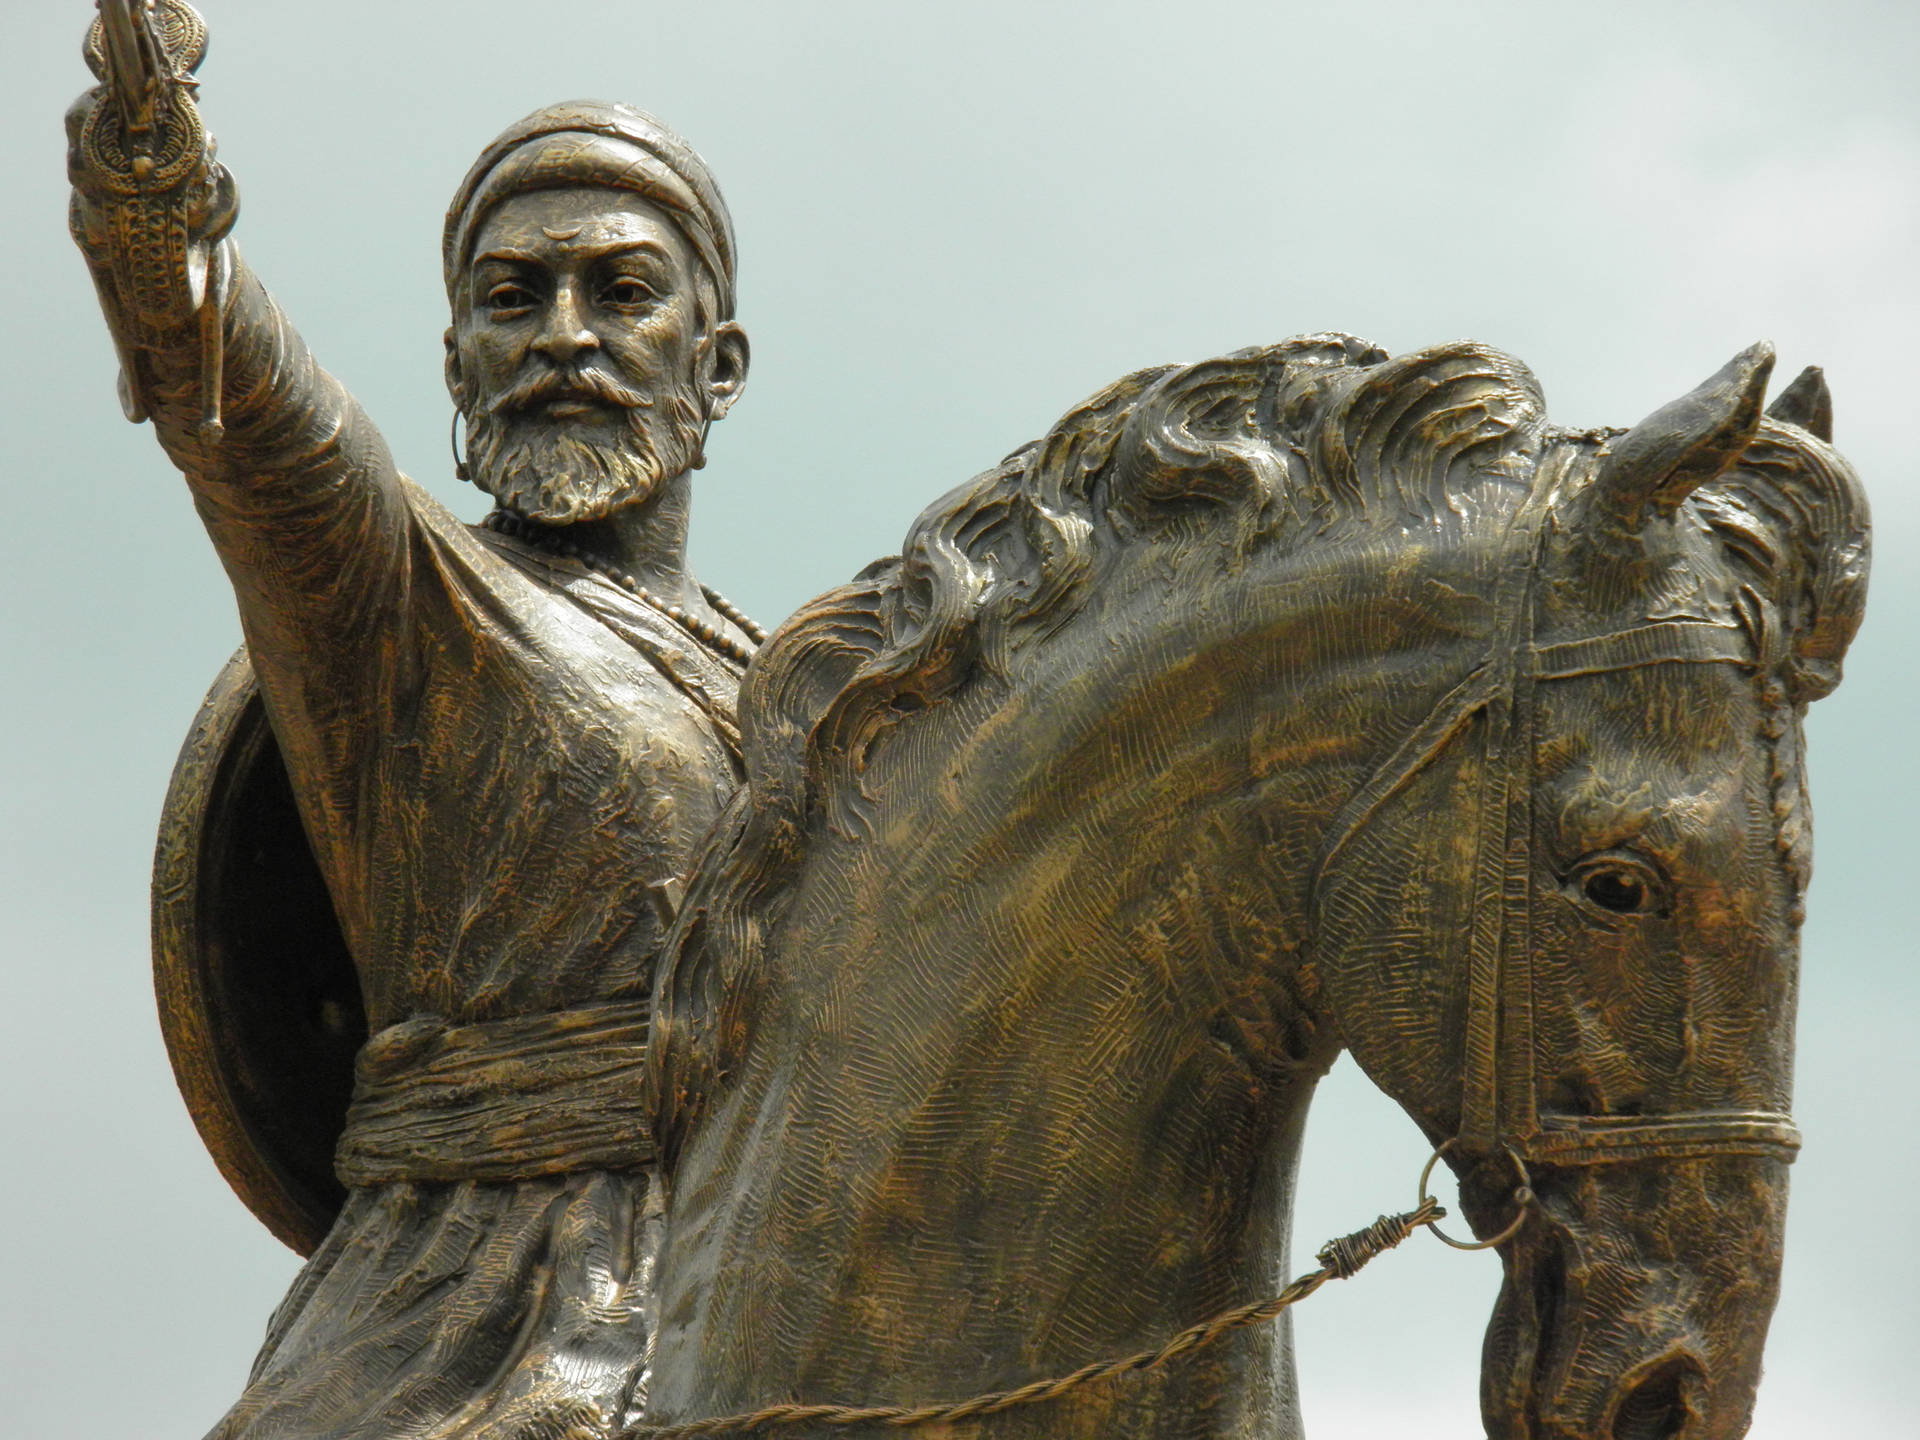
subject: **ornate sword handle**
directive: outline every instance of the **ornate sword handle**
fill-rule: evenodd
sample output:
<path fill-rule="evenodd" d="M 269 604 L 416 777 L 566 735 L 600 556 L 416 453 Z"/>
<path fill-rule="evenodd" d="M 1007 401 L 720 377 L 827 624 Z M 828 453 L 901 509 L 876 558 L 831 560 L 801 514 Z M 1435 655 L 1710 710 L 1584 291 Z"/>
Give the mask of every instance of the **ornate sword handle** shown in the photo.
<path fill-rule="evenodd" d="M 213 158 L 213 147 L 195 105 L 193 72 L 205 54 L 208 28 L 185 0 L 98 0 L 99 11 L 83 46 L 87 63 L 101 84 L 80 124 L 73 159 L 76 183 L 86 194 L 87 229 L 105 254 L 104 277 L 125 335 L 122 347 L 196 318 L 201 333 L 202 438 L 216 442 L 221 433 L 220 390 L 223 369 L 222 322 L 228 267 L 217 250 L 237 211 L 231 180 Z M 134 364 L 122 348 L 129 418 L 144 418 L 147 408 Z"/>

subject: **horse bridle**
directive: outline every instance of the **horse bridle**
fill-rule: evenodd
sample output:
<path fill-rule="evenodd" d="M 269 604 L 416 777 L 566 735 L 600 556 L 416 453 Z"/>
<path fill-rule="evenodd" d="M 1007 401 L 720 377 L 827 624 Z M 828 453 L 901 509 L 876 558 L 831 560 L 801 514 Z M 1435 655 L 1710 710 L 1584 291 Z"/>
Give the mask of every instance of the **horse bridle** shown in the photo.
<path fill-rule="evenodd" d="M 1496 588 L 1497 630 L 1485 658 L 1434 709 L 1348 802 L 1333 826 L 1315 878 L 1385 802 L 1483 715 L 1484 761 L 1472 820 L 1477 829 L 1469 924 L 1460 937 L 1467 988 L 1461 1115 L 1458 1131 L 1435 1152 L 1421 1180 L 1422 1198 L 1434 1164 L 1446 1152 L 1510 1160 L 1519 1172 L 1518 1217 L 1490 1245 L 1516 1234 L 1532 1198 L 1528 1166 L 1592 1166 L 1645 1160 L 1757 1155 L 1793 1160 L 1801 1140 L 1791 1117 L 1783 1113 L 1714 1111 L 1643 1115 L 1544 1115 L 1539 1107 L 1533 1033 L 1533 961 L 1530 922 L 1535 890 L 1532 850 L 1534 745 L 1540 685 L 1660 664 L 1730 664 L 1759 673 L 1769 666 L 1742 625 L 1693 620 L 1663 619 L 1602 635 L 1545 645 L 1535 643 L 1535 591 L 1555 489 L 1573 457 L 1571 445 L 1536 467 L 1534 484 L 1511 522 Z"/>
<path fill-rule="evenodd" d="M 1313 877 L 1316 891 L 1332 860 L 1385 803 L 1484 713 L 1485 752 L 1474 817 L 1477 833 L 1470 927 L 1466 930 L 1467 1018 L 1460 1128 L 1434 1151 L 1420 1177 L 1420 1205 L 1321 1249 L 1322 1268 L 1298 1279 L 1270 1300 L 1223 1311 L 1150 1350 L 958 1401 L 923 1405 L 856 1406 L 781 1402 L 750 1412 L 671 1425 L 627 1427 L 617 1440 L 683 1440 L 801 1426 L 883 1425 L 905 1429 L 953 1422 L 1061 1398 L 1097 1381 L 1152 1369 L 1280 1313 L 1332 1278 L 1345 1278 L 1422 1225 L 1456 1248 L 1484 1250 L 1517 1236 L 1534 1207 L 1529 1164 L 1580 1167 L 1645 1160 L 1757 1155 L 1792 1161 L 1801 1141 L 1789 1115 L 1763 1112 L 1693 1112 L 1651 1116 L 1542 1114 L 1538 1105 L 1531 1010 L 1533 969 L 1528 941 L 1532 895 L 1533 759 L 1539 685 L 1659 664 L 1730 664 L 1764 674 L 1776 657 L 1756 654 L 1745 627 L 1697 620 L 1658 620 L 1603 635 L 1542 646 L 1535 643 L 1534 590 L 1555 488 L 1571 457 L 1569 446 L 1536 468 L 1533 486 L 1509 526 L 1496 589 L 1498 628 L 1485 658 L 1435 706 L 1337 814 Z M 1517 1170 L 1516 1215 L 1501 1232 L 1474 1244 L 1452 1239 L 1434 1223 L 1446 1214 L 1426 1189 L 1439 1159 L 1455 1150 L 1482 1159 L 1505 1157 Z"/>

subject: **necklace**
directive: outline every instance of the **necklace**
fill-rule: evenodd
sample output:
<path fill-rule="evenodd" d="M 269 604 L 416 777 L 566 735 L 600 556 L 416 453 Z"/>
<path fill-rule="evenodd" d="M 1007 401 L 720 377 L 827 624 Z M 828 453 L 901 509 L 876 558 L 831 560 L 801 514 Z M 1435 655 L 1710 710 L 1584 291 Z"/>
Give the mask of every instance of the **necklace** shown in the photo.
<path fill-rule="evenodd" d="M 702 594 L 715 611 L 738 626 L 754 643 L 746 646 L 696 614 L 645 589 L 632 576 L 554 534 L 552 527 L 538 526 L 516 515 L 496 509 L 484 518 L 482 527 L 523 541 L 540 550 L 566 558 L 616 584 L 681 627 L 702 644 L 719 651 L 745 667 L 768 632 L 717 591 L 703 583 L 700 587 Z"/>

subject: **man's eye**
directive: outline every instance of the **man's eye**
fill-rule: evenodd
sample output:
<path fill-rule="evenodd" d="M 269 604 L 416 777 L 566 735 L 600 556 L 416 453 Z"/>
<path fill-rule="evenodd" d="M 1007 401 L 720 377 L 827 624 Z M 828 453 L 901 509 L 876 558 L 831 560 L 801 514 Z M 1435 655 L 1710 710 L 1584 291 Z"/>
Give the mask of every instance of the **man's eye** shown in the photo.
<path fill-rule="evenodd" d="M 642 282 L 627 276 L 611 280 L 601 291 L 602 303 L 621 308 L 632 308 L 642 306 L 655 298 L 653 290 Z"/>
<path fill-rule="evenodd" d="M 493 312 L 514 311 L 530 308 L 535 302 L 535 297 L 523 286 L 516 284 L 502 284 L 491 288 L 486 297 L 486 306 Z"/>

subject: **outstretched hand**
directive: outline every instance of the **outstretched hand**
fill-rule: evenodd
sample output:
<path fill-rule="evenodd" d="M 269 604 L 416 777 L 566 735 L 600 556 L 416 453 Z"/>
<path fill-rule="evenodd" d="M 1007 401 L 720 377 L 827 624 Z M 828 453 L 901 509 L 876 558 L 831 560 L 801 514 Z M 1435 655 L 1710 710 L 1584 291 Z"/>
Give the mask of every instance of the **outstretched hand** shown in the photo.
<path fill-rule="evenodd" d="M 82 95 L 66 113 L 68 171 L 75 191 L 69 217 L 75 240 L 87 254 L 121 318 L 148 329 L 164 329 L 192 318 L 205 300 L 212 250 L 231 228 L 237 214 L 237 192 L 198 114 L 191 75 L 205 49 L 205 25 L 182 0 L 166 0 L 151 9 L 104 4 L 88 35 L 83 53 L 100 84 Z"/>

